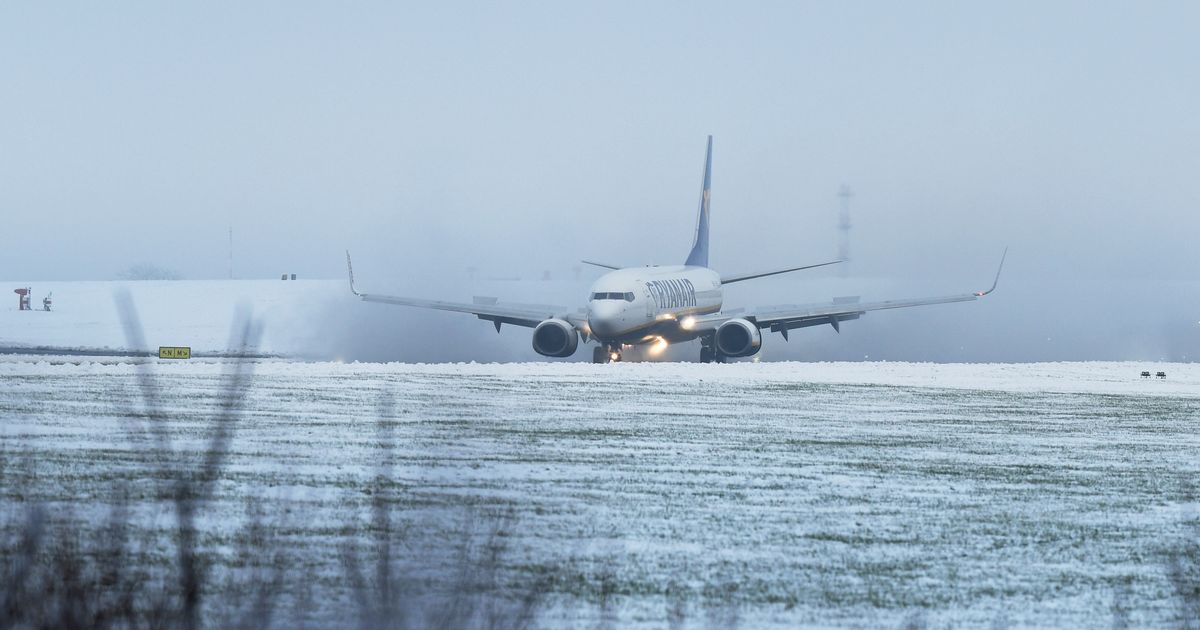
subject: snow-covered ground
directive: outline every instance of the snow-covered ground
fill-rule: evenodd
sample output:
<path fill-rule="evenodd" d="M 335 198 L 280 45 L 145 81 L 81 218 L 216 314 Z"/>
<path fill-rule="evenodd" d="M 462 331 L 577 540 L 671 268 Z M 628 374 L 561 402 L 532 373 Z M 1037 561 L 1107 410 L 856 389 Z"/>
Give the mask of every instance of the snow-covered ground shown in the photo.
<path fill-rule="evenodd" d="M 390 477 L 397 483 L 399 520 L 418 529 L 443 527 L 430 513 L 465 505 L 513 511 L 505 569 L 511 578 L 558 574 L 545 626 L 589 626 L 606 617 L 623 625 L 661 627 L 673 615 L 703 623 L 739 619 L 743 627 L 794 626 L 894 627 L 913 619 L 943 626 L 1108 627 L 1117 613 L 1136 626 L 1167 626 L 1180 614 L 1165 560 L 1200 528 L 1191 488 L 1200 474 L 1200 366 L 1103 363 L 1001 365 L 745 363 L 733 365 L 665 364 L 342 364 L 258 361 L 225 474 L 203 524 L 212 541 L 243 522 L 246 503 L 296 508 L 285 529 L 329 602 L 345 596 L 337 550 L 366 531 L 373 480 L 384 458 L 377 421 L 382 413 L 398 447 Z M 31 461 L 37 475 L 23 486 L 5 485 L 3 500 L 96 501 L 115 478 L 140 483 L 161 452 L 136 440 L 122 410 L 138 406 L 137 366 L 131 362 L 0 357 L 0 433 L 10 459 Z M 215 360 L 152 364 L 171 432 L 193 462 L 216 404 L 225 362 Z M 603 605 L 594 587 L 599 579 L 611 581 L 613 599 Z M 1166 371 L 1167 380 L 1141 379 L 1141 370 Z"/>
<path fill-rule="evenodd" d="M 314 325 L 334 300 L 351 300 L 345 282 L 318 280 L 212 280 L 208 281 L 154 281 L 6 282 L 8 296 L 0 307 L 0 346 L 102 349 L 129 349 L 114 297 L 127 291 L 136 307 L 147 345 L 152 349 L 161 346 L 190 346 L 194 352 L 220 352 L 230 349 L 230 332 L 241 308 L 263 324 L 263 338 L 259 349 L 270 354 L 291 354 L 303 351 L 325 332 Z M 17 296 L 10 290 L 27 286 L 33 289 L 32 311 L 19 312 Z M 52 293 L 52 311 L 42 311 L 42 298 Z"/>

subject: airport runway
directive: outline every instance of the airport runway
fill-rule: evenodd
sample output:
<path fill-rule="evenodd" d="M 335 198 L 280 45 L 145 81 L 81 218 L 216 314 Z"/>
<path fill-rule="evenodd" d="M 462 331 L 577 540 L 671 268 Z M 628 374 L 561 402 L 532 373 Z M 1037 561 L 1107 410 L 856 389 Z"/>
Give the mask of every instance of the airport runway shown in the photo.
<path fill-rule="evenodd" d="M 1137 626 L 1169 625 L 1180 612 L 1165 563 L 1200 531 L 1193 488 L 1200 477 L 1200 367 L 1191 365 L 1087 364 L 977 365 L 889 364 L 581 364 L 431 365 L 304 363 L 257 361 L 232 437 L 229 463 L 200 522 L 218 570 L 229 570 L 224 556 L 253 504 L 305 560 L 307 580 L 319 595 L 311 619 L 337 620 L 338 603 L 351 598 L 339 553 L 370 539 L 371 503 L 384 488 L 396 519 L 423 541 L 449 538 L 466 524 L 502 517 L 507 543 L 501 570 L 505 584 L 551 576 L 551 594 L 540 616 L 545 626 L 602 622 L 659 628 L 672 619 L 748 627 L 815 625 L 894 627 L 912 619 L 936 626 L 1109 626 L 1116 614 Z M 163 533 L 165 502 L 147 486 L 164 458 L 196 465 L 230 361 L 154 363 L 149 371 L 177 452 L 147 441 L 127 415 L 142 409 L 137 365 L 127 360 L 69 362 L 0 356 L 6 511 L 37 501 L 76 508 L 78 518 L 94 517 L 118 483 L 137 489 L 136 519 L 148 540 Z M 1151 366 L 1169 372 L 1164 382 L 1137 376 Z"/>

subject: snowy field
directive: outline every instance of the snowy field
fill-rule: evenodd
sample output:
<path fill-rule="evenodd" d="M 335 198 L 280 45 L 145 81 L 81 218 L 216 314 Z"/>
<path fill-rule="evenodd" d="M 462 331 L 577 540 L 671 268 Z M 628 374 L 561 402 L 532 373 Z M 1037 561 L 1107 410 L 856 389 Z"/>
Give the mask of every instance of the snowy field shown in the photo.
<path fill-rule="evenodd" d="M 1200 528 L 1191 487 L 1200 477 L 1200 366 L 1188 364 L 1083 363 L 1007 365 L 869 364 L 592 364 L 426 365 L 307 363 L 257 361 L 226 469 L 200 523 L 218 568 L 252 504 L 279 518 L 276 534 L 303 558 L 316 601 L 310 622 L 337 622 L 334 603 L 351 597 L 340 554 L 367 537 L 376 475 L 387 474 L 398 520 L 425 540 L 450 533 L 472 514 L 508 514 L 502 573 L 510 583 L 554 575 L 542 625 L 583 627 L 606 621 L 624 626 L 897 627 L 909 622 L 934 626 L 1110 627 L 1116 618 L 1137 626 L 1171 626 L 1181 613 L 1167 563 Z M 130 362 L 0 357 L 0 414 L 6 462 L 5 504 L 44 502 L 99 510 L 117 481 L 142 489 L 163 451 L 139 439 L 124 410 L 140 407 L 138 367 Z M 198 360 L 150 366 L 182 463 L 196 460 L 228 363 Z M 166 507 L 151 492 L 136 493 L 139 528 L 164 528 Z M 1138 377 L 1145 370 L 1168 372 L 1164 381 Z"/>

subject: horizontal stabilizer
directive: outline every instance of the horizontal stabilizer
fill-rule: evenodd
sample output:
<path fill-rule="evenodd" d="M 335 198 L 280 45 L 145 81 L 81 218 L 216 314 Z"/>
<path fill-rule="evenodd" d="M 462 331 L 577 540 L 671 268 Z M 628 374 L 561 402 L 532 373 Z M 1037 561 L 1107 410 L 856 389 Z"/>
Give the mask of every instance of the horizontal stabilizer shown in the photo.
<path fill-rule="evenodd" d="M 587 260 L 581 260 L 582 263 L 594 266 L 613 270 L 617 270 L 621 268 L 621 267 L 614 265 L 603 263 Z"/>
<path fill-rule="evenodd" d="M 841 260 L 837 260 L 817 264 L 787 268 L 761 272 L 726 276 L 722 276 L 721 280 L 722 284 L 728 284 L 753 279 L 808 269 L 816 268 L 840 263 L 845 261 Z"/>

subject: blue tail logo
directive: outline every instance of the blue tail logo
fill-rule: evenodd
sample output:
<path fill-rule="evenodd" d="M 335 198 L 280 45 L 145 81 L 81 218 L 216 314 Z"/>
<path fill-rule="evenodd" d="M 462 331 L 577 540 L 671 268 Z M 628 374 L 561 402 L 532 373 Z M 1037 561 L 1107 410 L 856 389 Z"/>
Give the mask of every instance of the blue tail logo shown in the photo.
<path fill-rule="evenodd" d="M 712 152 L 712 136 L 708 135 L 707 146 L 702 188 L 702 195 L 700 200 L 697 224 L 693 246 L 686 260 L 685 265 L 692 266 L 708 267 L 709 255 L 709 226 L 710 204 L 711 168 Z"/>

